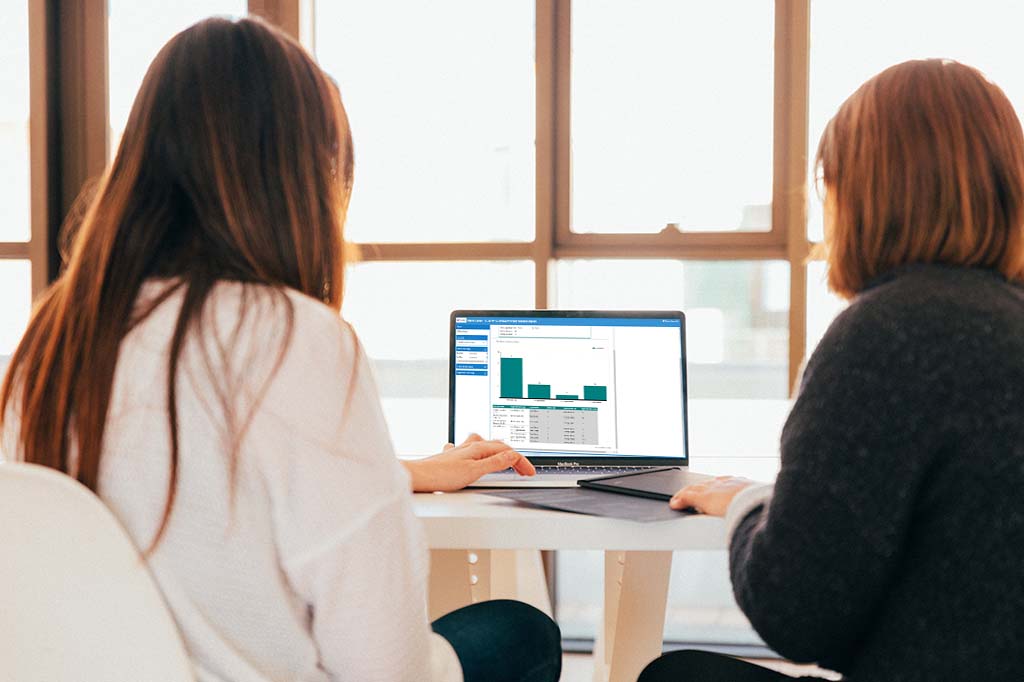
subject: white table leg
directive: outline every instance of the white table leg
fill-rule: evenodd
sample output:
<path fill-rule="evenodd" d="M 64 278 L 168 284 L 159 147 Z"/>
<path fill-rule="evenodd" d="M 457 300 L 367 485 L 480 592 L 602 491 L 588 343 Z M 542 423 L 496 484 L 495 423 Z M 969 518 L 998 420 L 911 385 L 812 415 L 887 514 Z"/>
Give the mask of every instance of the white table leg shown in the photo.
<path fill-rule="evenodd" d="M 635 682 L 643 668 L 661 653 L 672 556 L 672 552 L 628 552 L 606 551 L 605 556 L 605 589 L 604 622 L 598 633 L 594 657 L 594 682 Z"/>
<path fill-rule="evenodd" d="M 487 599 L 515 599 L 534 606 L 548 615 L 552 615 L 552 609 L 542 562 L 539 550 L 490 550 L 489 554 L 490 584 Z M 481 552 L 480 562 L 481 566 L 480 575 L 484 573 L 485 558 Z"/>
<path fill-rule="evenodd" d="M 429 592 L 429 611 L 431 620 L 469 604 L 492 599 L 516 599 L 532 605 L 549 615 L 552 610 L 539 550 L 432 550 Z"/>
<path fill-rule="evenodd" d="M 468 560 L 468 552 L 464 550 L 430 550 L 430 571 L 428 589 L 429 617 L 431 621 L 464 606 L 473 603 L 471 576 L 471 565 Z"/>

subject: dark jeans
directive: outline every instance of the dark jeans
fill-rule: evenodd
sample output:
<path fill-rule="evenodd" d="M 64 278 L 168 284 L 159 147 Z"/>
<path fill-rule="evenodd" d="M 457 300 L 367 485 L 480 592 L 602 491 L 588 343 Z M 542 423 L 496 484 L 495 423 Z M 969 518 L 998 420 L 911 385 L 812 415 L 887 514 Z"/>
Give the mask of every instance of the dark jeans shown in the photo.
<path fill-rule="evenodd" d="M 456 652 L 463 670 L 464 682 L 556 682 L 560 676 L 562 659 L 560 630 L 551 618 L 532 606 L 513 600 L 494 600 L 475 604 L 459 609 L 440 618 L 433 623 L 433 630 L 448 640 Z"/>
<path fill-rule="evenodd" d="M 786 681 L 791 682 L 796 679 L 769 669 L 727 656 L 697 650 L 683 650 L 668 653 L 660 657 L 648 665 L 638 678 L 638 682 L 777 682 Z"/>

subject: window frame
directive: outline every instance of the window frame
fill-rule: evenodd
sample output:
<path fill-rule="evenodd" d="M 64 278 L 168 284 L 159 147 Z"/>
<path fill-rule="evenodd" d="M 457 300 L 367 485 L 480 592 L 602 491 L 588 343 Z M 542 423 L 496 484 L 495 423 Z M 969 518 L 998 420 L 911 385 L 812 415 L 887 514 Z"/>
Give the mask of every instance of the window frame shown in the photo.
<path fill-rule="evenodd" d="M 772 215 L 772 226 L 769 232 L 683 232 L 670 228 L 652 234 L 578 233 L 571 231 L 570 107 L 571 103 L 571 0 L 536 0 L 536 208 L 533 240 L 516 242 L 356 243 L 361 261 L 429 261 L 530 260 L 535 264 L 534 301 L 537 308 L 547 308 L 554 299 L 553 268 L 560 258 L 601 258 L 713 260 L 785 260 L 790 266 L 789 353 L 789 383 L 792 391 L 806 350 L 807 282 L 806 263 L 812 251 L 806 235 L 807 206 L 808 116 L 810 0 L 775 0 Z M 107 0 L 84 0 L 59 10 L 51 0 L 30 0 L 32 231 L 29 243 L 0 243 L 0 258 L 29 258 L 33 268 L 33 295 L 38 295 L 60 270 L 56 246 L 60 223 L 84 182 L 102 172 L 107 163 L 108 113 Z M 248 11 L 282 27 L 310 49 L 314 48 L 315 0 L 248 0 Z"/>
<path fill-rule="evenodd" d="M 535 263 L 535 307 L 547 309 L 554 297 L 553 268 L 559 259 L 574 258 L 682 259 L 689 260 L 781 260 L 790 265 L 790 290 L 788 376 L 792 393 L 806 349 L 807 282 L 806 265 L 812 246 L 806 239 L 808 138 L 808 69 L 810 0 L 775 0 L 772 216 L 772 226 L 769 232 L 682 232 L 672 229 L 650 234 L 596 234 L 572 232 L 570 216 L 571 204 L 571 0 L 536 0 L 536 199 L 534 240 L 526 242 L 357 243 L 362 261 L 531 260 Z M 250 11 L 269 17 L 311 15 L 312 0 L 250 0 Z"/>

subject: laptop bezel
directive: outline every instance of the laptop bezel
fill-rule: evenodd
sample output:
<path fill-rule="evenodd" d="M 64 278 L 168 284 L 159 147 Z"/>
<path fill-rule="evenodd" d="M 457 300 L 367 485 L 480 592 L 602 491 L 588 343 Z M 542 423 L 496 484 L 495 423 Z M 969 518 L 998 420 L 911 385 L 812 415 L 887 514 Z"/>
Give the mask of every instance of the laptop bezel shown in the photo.
<path fill-rule="evenodd" d="M 623 311 L 593 310 L 455 310 L 450 315 L 449 332 L 449 417 L 448 440 L 453 443 L 455 436 L 456 364 L 455 360 L 456 346 L 456 319 L 463 317 L 539 318 L 616 318 L 639 319 L 678 319 L 680 323 L 681 373 L 683 446 L 682 456 L 678 457 L 632 455 L 628 456 L 588 455 L 577 453 L 562 455 L 529 455 L 528 459 L 535 465 L 546 466 L 689 466 L 688 387 L 686 352 L 686 325 L 685 314 L 681 311 Z"/>

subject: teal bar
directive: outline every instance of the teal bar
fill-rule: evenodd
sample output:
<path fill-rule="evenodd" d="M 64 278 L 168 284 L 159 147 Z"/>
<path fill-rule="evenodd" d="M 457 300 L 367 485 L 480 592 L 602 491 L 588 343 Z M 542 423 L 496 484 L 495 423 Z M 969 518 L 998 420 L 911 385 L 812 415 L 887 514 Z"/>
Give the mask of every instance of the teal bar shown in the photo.
<path fill-rule="evenodd" d="M 523 398 L 523 358 L 501 358 L 500 367 L 501 376 L 500 383 L 500 397 L 505 398 Z"/>
<path fill-rule="evenodd" d="M 579 395 L 560 394 L 556 394 L 556 399 L 561 400 L 579 400 Z"/>
<path fill-rule="evenodd" d="M 550 399 L 551 395 L 551 389 L 550 385 L 536 384 L 531 384 L 527 386 L 527 397 L 530 399 Z"/>
<path fill-rule="evenodd" d="M 607 386 L 584 386 L 584 400 L 607 401 Z"/>

